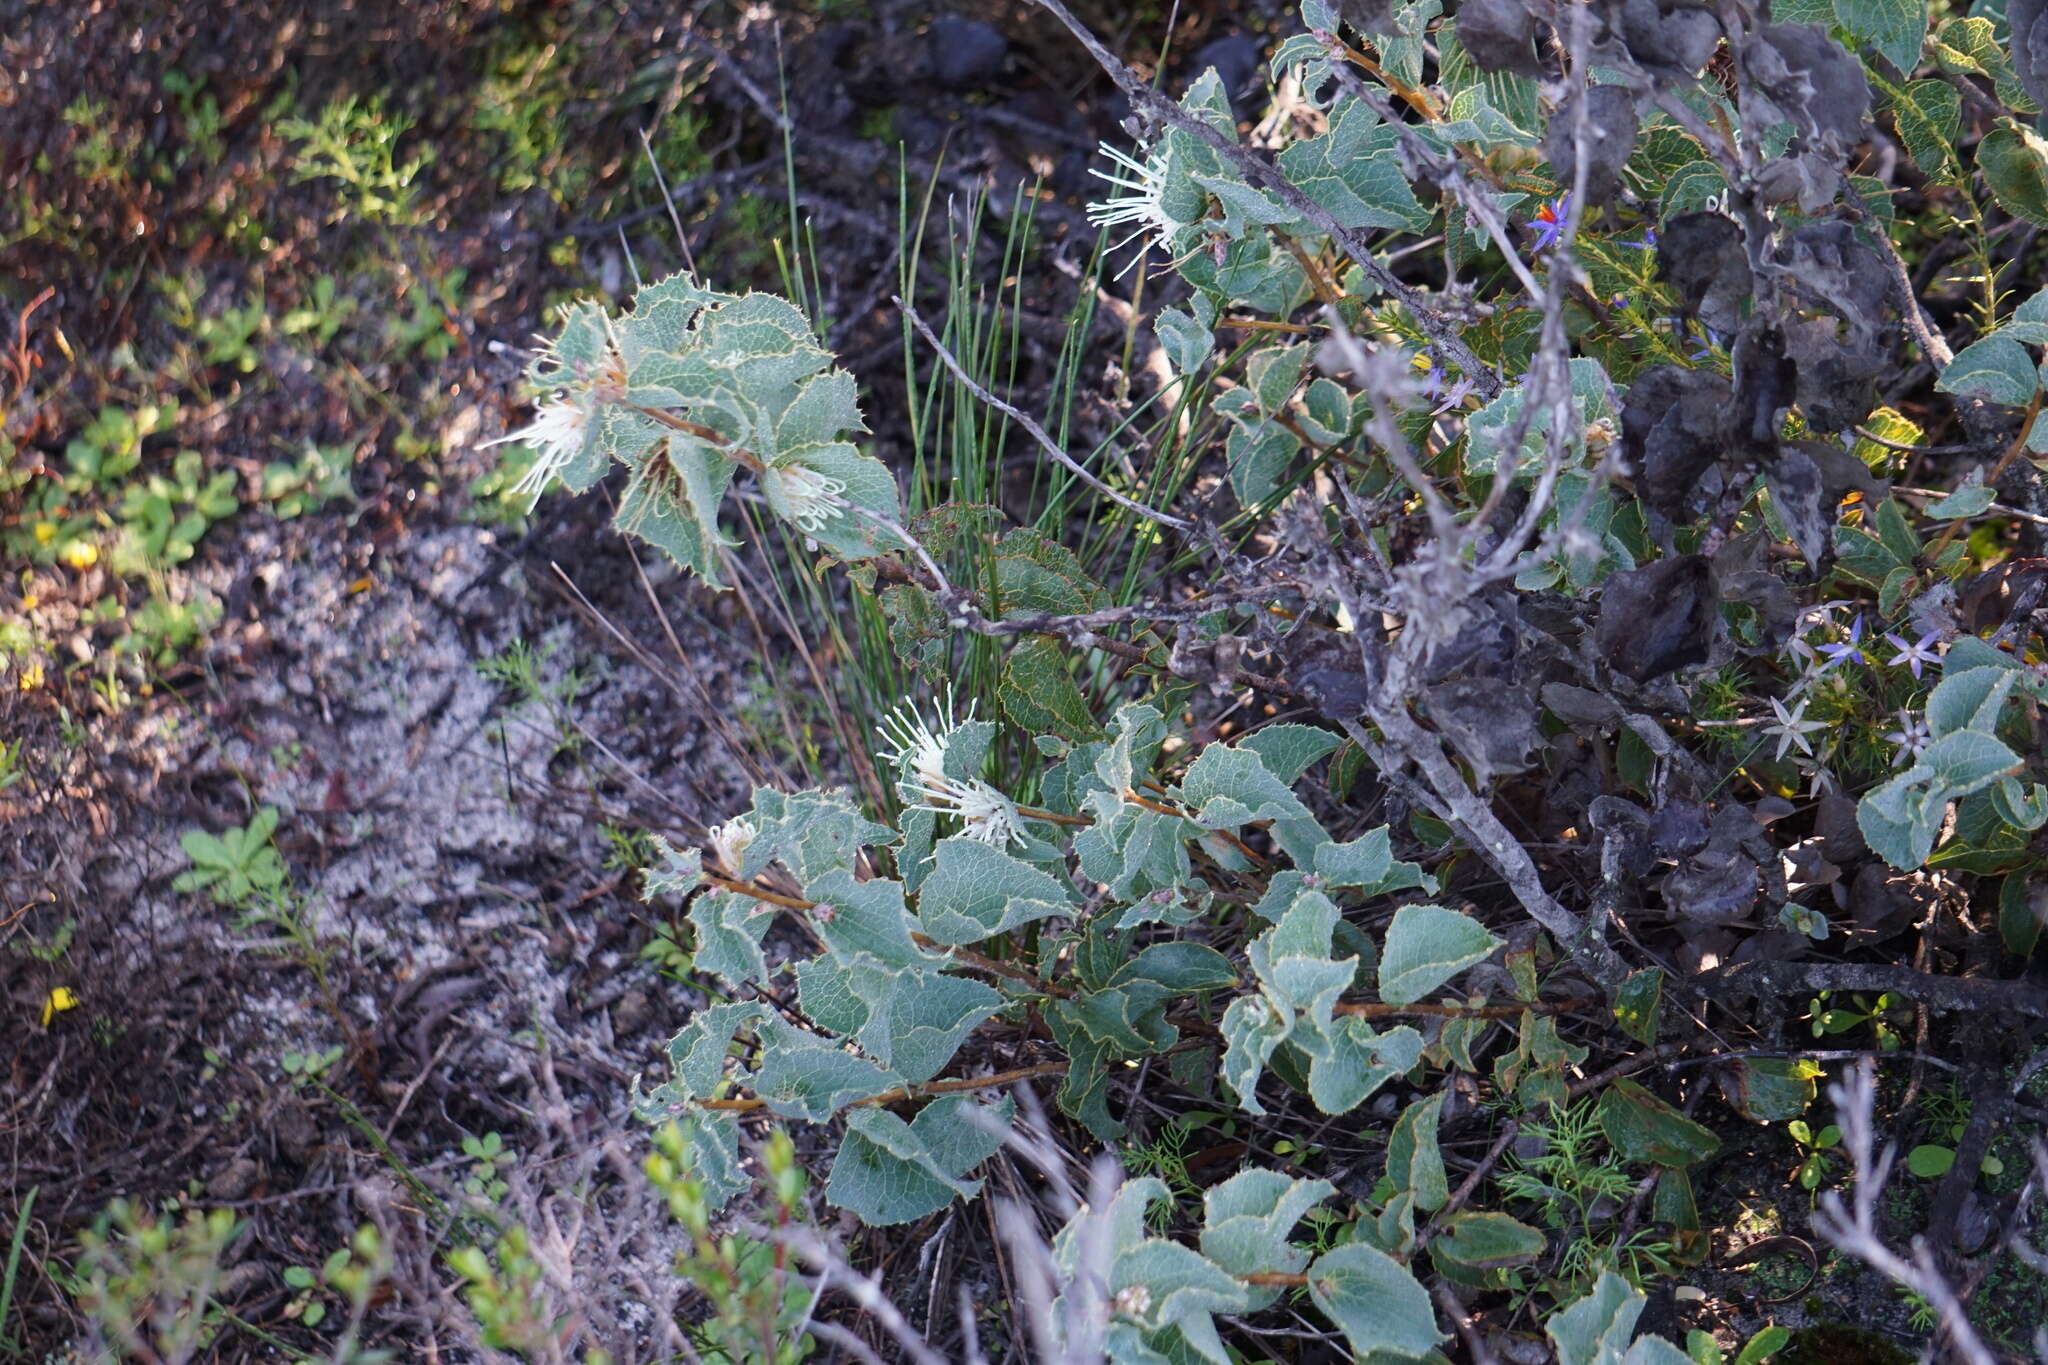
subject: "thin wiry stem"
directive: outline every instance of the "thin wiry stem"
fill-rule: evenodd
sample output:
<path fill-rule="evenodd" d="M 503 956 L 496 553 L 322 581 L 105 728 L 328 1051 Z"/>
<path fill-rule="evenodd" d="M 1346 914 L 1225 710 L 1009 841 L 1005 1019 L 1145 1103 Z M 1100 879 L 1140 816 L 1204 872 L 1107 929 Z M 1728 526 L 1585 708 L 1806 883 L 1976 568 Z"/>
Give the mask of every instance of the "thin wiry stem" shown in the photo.
<path fill-rule="evenodd" d="M 1022 427 L 1046 453 L 1090 487 L 1132 513 L 1176 531 L 1186 532 L 1190 525 L 1187 521 L 1156 510 L 1117 491 L 1076 461 L 1029 415 L 997 397 L 971 377 L 915 310 L 899 296 L 893 300 L 955 378 L 980 401 L 1003 413 Z"/>

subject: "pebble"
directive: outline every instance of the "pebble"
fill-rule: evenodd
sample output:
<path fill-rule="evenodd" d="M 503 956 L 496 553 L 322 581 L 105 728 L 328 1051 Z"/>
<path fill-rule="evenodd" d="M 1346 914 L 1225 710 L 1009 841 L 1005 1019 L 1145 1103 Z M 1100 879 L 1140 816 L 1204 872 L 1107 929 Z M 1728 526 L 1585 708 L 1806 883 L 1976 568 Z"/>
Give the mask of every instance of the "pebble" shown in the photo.
<path fill-rule="evenodd" d="M 942 15 L 933 22 L 928 33 L 928 51 L 932 78 L 949 89 L 964 90 L 989 85 L 1000 72 L 1008 52 L 1008 42 L 998 29 L 985 21 L 954 15 Z"/>

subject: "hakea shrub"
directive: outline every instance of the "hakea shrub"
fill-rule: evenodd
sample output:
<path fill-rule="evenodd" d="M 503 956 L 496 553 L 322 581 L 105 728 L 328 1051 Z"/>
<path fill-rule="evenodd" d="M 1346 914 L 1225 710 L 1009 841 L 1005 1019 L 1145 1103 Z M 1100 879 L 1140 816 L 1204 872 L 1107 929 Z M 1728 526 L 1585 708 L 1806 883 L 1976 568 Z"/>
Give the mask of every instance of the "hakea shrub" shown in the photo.
<path fill-rule="evenodd" d="M 1587 1104 L 1610 1155 L 1654 1178 L 1650 1212 L 1682 1259 L 1702 1249 L 1688 1170 L 1717 1150 L 1715 1135 L 1623 1073 L 1582 1074 L 1595 1042 L 1657 1043 L 1666 994 L 1713 999 L 1731 957 L 1796 957 L 1837 932 L 1873 946 L 1900 928 L 1904 878 L 1998 877 L 2002 946 L 2031 954 L 2047 799 L 2026 725 L 2048 686 L 2039 651 L 2041 374 L 2048 292 L 2017 299 L 2001 244 L 2012 224 L 2048 226 L 2048 146 L 2031 129 L 2043 86 L 2029 39 L 2008 53 L 2001 19 L 1860 0 L 1795 5 L 1307 0 L 1270 62 L 1277 108 L 1250 139 L 1213 71 L 1171 101 L 1117 62 L 1054 0 L 1040 0 L 1125 90 L 1136 144 L 1107 151 L 1106 275 L 1143 265 L 1173 279 L 1152 318 L 1176 423 L 1197 434 L 1214 479 L 1153 483 L 1127 460 L 1089 469 L 1026 419 L 1022 430 L 1158 551 L 1203 568 L 1156 603 L 1121 600 L 1043 527 L 999 532 L 996 509 L 947 505 L 906 520 L 894 473 L 853 443 L 864 428 L 855 388 L 793 304 L 675 277 L 642 289 L 627 312 L 578 303 L 535 363 L 529 490 L 591 488 L 615 460 L 628 470 L 616 523 L 717 585 L 730 498 L 754 499 L 877 600 L 901 661 L 932 697 L 889 716 L 875 746 L 896 779 L 885 810 L 832 791 L 766 791 L 694 849 L 664 844 L 647 895 L 688 898 L 696 971 L 721 992 L 673 1040 L 673 1077 L 643 1094 L 717 1205 L 746 1187 L 741 1122 L 753 1114 L 842 1128 L 825 1198 L 876 1226 L 921 1219 L 979 1191 L 975 1172 L 1006 1140 L 1016 1082 L 1054 1077 L 1063 1113 L 1103 1143 L 1124 1135 L 1117 1080 L 1147 1066 L 1255 1121 L 1282 1104 L 1343 1116 L 1386 1145 L 1385 1173 L 1331 1235 L 1300 1233 L 1337 1187 L 1296 1170 L 1253 1165 L 1208 1188 L 1192 1241 L 1157 1235 L 1168 1186 L 1148 1176 L 1074 1219 L 1054 1247 L 1071 1308 L 1059 1325 L 1122 1361 L 1231 1360 L 1216 1323 L 1303 1292 L 1365 1359 L 1427 1359 L 1444 1338 L 1429 1289 L 1546 1291 L 1560 1360 L 1682 1360 L 1668 1342 L 1631 1339 L 1642 1297 L 1614 1272 L 1614 1227 L 1543 1228 L 1449 1192 L 1436 1130 L 1459 1075 L 1517 1117 Z M 1729 1102 L 1756 1121 L 1796 1119 L 1815 1095 L 1809 1063 L 1744 1055 L 1717 1066 Z M 1172 723 L 1203 689 L 1283 700 L 1305 719 L 1194 747 Z M 1943 238 L 1978 273 L 1936 322 L 1903 258 Z M 1003 652 L 989 717 L 942 691 L 963 634 Z M 1623 903 L 1672 930 L 1682 976 L 1608 936 Z M 1895 478 L 1930 449 L 1966 456 L 1949 492 L 1905 494 Z M 1370 782 L 1400 819 L 1340 839 L 1329 816 Z M 1527 919 L 1479 911 L 1438 881 L 1481 866 Z M 1509 808 L 1569 851 L 1537 858 L 1503 818 Z"/>

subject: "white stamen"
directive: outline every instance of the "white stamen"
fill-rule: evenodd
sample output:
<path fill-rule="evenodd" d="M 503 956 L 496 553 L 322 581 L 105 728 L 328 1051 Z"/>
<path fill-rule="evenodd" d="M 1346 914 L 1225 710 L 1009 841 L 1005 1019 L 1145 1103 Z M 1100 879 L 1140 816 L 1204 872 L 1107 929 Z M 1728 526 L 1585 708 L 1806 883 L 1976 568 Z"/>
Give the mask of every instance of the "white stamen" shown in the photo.
<path fill-rule="evenodd" d="M 763 474 L 765 490 L 774 509 L 808 535 L 815 535 L 832 516 L 837 502 L 847 489 L 844 482 L 811 467 L 793 463 L 768 467 Z"/>
<path fill-rule="evenodd" d="M 550 482 L 582 452 L 590 415 L 589 407 L 558 394 L 539 406 L 532 421 L 525 427 L 486 443 L 486 447 L 516 442 L 531 446 L 535 451 L 535 460 L 511 491 L 529 496 L 529 511 Z"/>
<path fill-rule="evenodd" d="M 1183 225 L 1168 215 L 1161 200 L 1166 181 L 1164 158 L 1155 152 L 1143 161 L 1104 142 L 1100 149 L 1129 175 L 1122 175 L 1091 168 L 1090 174 L 1127 192 L 1088 205 L 1088 221 L 1098 226 L 1136 225 L 1135 230 L 1114 244 L 1109 251 L 1120 251 L 1131 242 L 1148 235 L 1154 239 L 1146 245 L 1169 248 L 1173 236 Z M 1118 275 L 1119 279 L 1143 256 L 1143 248 Z"/>
<path fill-rule="evenodd" d="M 948 747 L 963 725 L 972 719 L 972 702 L 963 722 L 948 721 L 953 702 L 950 693 L 930 722 L 908 702 L 883 719 L 878 732 L 889 747 L 884 754 L 899 771 L 898 792 L 908 800 L 915 799 L 909 808 L 960 818 L 963 835 L 1000 847 L 1023 840 L 1022 818 L 1014 802 L 989 783 L 978 778 L 956 779 L 944 770 Z"/>
<path fill-rule="evenodd" d="M 733 877 L 743 877 L 742 862 L 747 850 L 758 834 L 758 829 L 748 816 L 737 816 L 710 831 L 710 841 L 720 863 L 726 873 Z"/>

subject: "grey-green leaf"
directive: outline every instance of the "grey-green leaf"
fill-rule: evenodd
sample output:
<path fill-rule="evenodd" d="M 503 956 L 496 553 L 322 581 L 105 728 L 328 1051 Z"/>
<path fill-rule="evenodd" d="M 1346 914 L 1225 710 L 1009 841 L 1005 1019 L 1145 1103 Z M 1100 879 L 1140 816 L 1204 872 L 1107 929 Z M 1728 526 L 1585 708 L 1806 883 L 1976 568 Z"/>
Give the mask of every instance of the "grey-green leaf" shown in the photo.
<path fill-rule="evenodd" d="M 1409 1358 L 1422 1358 L 1445 1338 L 1438 1330 L 1429 1293 L 1408 1269 L 1377 1249 L 1362 1243 L 1352 1243 L 1323 1254 L 1308 1270 L 1309 1291 L 1316 1306 L 1343 1332 L 1354 1352 L 1363 1355 L 1385 1350 Z"/>
<path fill-rule="evenodd" d="M 1398 910 L 1387 932 L 1379 970 L 1379 994 L 1388 1004 L 1403 1005 L 1417 1002 L 1461 971 L 1489 956 L 1502 941 L 1469 916 L 1432 905 L 1408 905 Z"/>

